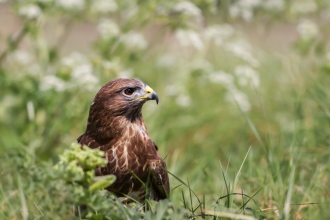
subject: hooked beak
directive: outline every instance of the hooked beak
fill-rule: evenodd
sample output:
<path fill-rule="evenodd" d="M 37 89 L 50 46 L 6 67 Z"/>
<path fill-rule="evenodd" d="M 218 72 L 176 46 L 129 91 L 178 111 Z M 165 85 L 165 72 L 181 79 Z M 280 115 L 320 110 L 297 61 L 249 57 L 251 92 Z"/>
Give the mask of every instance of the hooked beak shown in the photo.
<path fill-rule="evenodd" d="M 147 85 L 145 89 L 146 89 L 147 96 L 146 94 L 145 99 L 150 100 L 155 100 L 158 105 L 159 100 L 158 95 L 154 92 L 152 88 Z"/>
<path fill-rule="evenodd" d="M 158 95 L 154 92 L 152 88 L 147 85 L 146 84 L 145 90 L 146 94 L 139 97 L 133 100 L 134 101 L 143 99 L 141 100 L 155 100 L 158 105 L 159 100 Z"/>

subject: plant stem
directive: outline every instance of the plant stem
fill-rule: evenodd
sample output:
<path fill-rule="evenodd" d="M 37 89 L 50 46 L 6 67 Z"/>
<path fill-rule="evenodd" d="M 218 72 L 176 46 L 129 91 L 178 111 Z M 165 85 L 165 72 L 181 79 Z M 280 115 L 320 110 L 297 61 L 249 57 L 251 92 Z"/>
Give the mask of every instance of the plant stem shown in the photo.
<path fill-rule="evenodd" d="M 14 49 L 15 50 L 20 43 L 28 32 L 28 25 L 25 23 L 23 27 L 20 31 L 17 37 L 11 43 L 10 41 L 10 45 L 1 53 L 0 58 L 0 66 L 2 62 L 6 57 L 10 51 Z M 12 36 L 11 38 L 13 38 Z"/>

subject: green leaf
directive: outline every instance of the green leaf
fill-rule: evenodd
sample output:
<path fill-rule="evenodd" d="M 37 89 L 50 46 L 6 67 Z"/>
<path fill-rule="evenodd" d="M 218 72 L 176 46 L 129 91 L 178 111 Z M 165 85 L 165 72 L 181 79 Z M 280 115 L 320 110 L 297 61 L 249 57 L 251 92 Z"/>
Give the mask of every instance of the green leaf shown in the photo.
<path fill-rule="evenodd" d="M 90 191 L 93 191 L 103 189 L 109 186 L 115 182 L 116 178 L 114 175 L 106 175 L 108 176 L 103 176 L 97 177 L 95 178 L 96 182 L 92 184 L 89 188 Z"/>

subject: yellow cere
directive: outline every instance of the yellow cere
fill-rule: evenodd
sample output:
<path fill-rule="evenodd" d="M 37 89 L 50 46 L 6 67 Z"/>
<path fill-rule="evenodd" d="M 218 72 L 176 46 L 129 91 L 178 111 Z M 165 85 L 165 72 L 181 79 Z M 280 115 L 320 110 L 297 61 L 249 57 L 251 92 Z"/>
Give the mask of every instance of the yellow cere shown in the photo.
<path fill-rule="evenodd" d="M 153 93 L 153 89 L 147 85 L 146 84 L 145 90 L 147 94 L 144 96 L 138 97 L 133 100 L 134 101 L 142 99 L 146 99 L 148 96 L 148 95 Z"/>
<path fill-rule="evenodd" d="M 153 93 L 153 89 L 147 85 L 146 86 L 146 92 L 149 94 Z"/>

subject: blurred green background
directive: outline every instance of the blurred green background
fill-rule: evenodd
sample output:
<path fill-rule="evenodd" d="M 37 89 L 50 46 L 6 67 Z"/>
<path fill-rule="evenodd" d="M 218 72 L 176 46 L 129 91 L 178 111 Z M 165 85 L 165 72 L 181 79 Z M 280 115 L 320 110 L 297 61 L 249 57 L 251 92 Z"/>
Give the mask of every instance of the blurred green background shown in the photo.
<path fill-rule="evenodd" d="M 330 216 L 330 187 L 329 178 L 330 160 L 330 50 L 329 46 L 330 2 L 326 0 L 197 0 L 190 1 L 119 0 L 0 0 L 0 189 L 0 219 L 72 219 L 72 204 L 65 197 L 77 192 L 69 191 L 50 196 L 52 183 L 44 182 L 45 174 L 52 172 L 52 166 L 59 161 L 58 157 L 85 129 L 90 104 L 97 91 L 107 82 L 120 77 L 138 78 L 150 85 L 160 96 L 159 106 L 152 102 L 145 104 L 143 114 L 150 135 L 159 147 L 160 154 L 167 159 L 168 170 L 177 177 L 171 176 L 172 195 L 171 200 L 173 207 L 189 211 L 181 218 L 235 219 L 222 213 L 242 214 L 261 219 L 323 219 Z M 186 204 L 185 197 L 193 199 Z M 190 189 L 179 181 L 189 184 Z M 245 195 L 228 196 L 236 193 Z M 191 190 L 197 195 L 191 196 Z M 211 213 L 209 218 L 204 213 Z"/>

